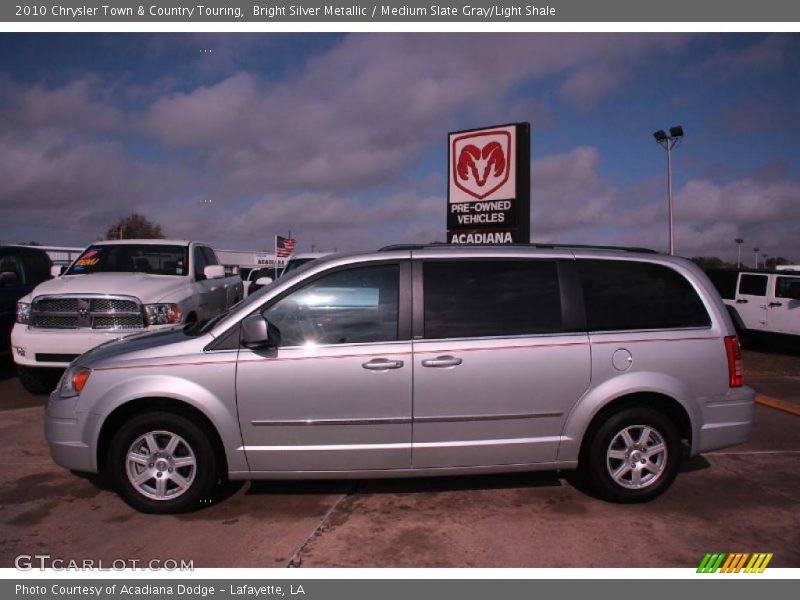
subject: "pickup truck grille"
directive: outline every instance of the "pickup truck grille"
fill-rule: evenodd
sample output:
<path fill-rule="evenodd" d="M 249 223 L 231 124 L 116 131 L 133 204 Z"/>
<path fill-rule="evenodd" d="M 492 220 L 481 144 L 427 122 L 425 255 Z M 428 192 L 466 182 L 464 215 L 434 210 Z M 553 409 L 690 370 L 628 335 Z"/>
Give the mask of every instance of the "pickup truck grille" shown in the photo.
<path fill-rule="evenodd" d="M 38 329 L 85 329 L 108 330 L 135 330 L 144 328 L 144 317 L 141 305 L 137 299 L 129 297 L 89 296 L 44 296 L 35 299 L 31 308 L 30 327 Z"/>

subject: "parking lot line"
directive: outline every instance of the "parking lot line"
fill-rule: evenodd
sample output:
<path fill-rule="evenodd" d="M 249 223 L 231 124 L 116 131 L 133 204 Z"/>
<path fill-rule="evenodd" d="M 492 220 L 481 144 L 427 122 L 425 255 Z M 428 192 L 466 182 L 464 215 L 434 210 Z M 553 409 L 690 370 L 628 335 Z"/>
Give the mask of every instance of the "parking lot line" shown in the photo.
<path fill-rule="evenodd" d="M 731 452 L 704 452 L 703 456 L 722 456 L 745 455 L 791 454 L 800 454 L 800 450 L 777 450 L 773 451 L 768 450 L 764 451 L 753 451 Z"/>
<path fill-rule="evenodd" d="M 800 416 L 800 406 L 796 403 L 761 394 L 757 394 L 756 398 L 756 402 L 762 405 L 766 406 L 787 412 L 796 416 Z"/>

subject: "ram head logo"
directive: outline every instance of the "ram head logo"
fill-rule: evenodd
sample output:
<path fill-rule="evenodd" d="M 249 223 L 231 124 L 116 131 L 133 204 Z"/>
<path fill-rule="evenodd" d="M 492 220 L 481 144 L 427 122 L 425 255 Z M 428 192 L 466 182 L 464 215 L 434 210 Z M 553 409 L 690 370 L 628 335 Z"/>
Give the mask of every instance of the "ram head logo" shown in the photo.
<path fill-rule="evenodd" d="M 453 183 L 464 192 L 478 199 L 484 199 L 504 185 L 509 179 L 510 166 L 509 162 L 510 148 L 510 133 L 503 131 L 493 131 L 465 135 L 455 139 L 452 146 L 453 174 Z"/>

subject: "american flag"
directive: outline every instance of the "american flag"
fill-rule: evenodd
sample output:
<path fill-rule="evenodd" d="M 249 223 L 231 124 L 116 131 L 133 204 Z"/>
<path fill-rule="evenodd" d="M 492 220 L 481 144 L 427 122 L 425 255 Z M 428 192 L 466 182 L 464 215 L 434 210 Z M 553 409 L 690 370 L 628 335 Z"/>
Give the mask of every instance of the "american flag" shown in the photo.
<path fill-rule="evenodd" d="M 296 243 L 296 239 L 289 237 L 283 237 L 278 235 L 276 238 L 276 258 L 285 258 L 289 256 L 293 253 Z"/>

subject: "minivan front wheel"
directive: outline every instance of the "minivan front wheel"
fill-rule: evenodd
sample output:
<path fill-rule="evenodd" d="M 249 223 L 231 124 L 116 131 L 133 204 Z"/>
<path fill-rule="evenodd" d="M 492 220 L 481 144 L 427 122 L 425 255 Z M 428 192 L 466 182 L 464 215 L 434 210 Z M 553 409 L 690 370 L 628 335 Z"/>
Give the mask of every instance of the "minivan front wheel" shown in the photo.
<path fill-rule="evenodd" d="M 218 478 L 218 465 L 213 446 L 207 433 L 191 420 L 181 415 L 167 412 L 152 412 L 134 418 L 123 425 L 114 437 L 110 446 L 108 463 L 111 477 L 120 496 L 130 505 L 141 512 L 154 513 L 175 513 L 196 509 L 209 499 Z"/>
<path fill-rule="evenodd" d="M 661 494 L 671 485 L 678 471 L 680 459 L 680 438 L 675 424 L 662 413 L 645 407 L 633 407 L 624 409 L 609 416 L 596 431 L 590 442 L 584 458 L 584 470 L 594 491 L 605 499 L 616 502 L 642 502 L 650 500 Z"/>

